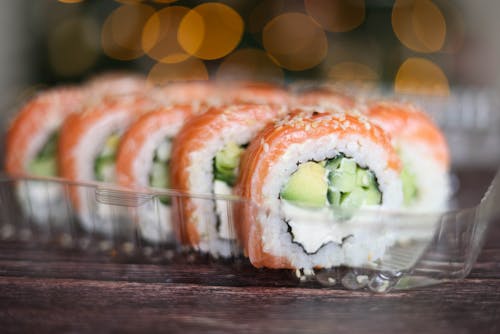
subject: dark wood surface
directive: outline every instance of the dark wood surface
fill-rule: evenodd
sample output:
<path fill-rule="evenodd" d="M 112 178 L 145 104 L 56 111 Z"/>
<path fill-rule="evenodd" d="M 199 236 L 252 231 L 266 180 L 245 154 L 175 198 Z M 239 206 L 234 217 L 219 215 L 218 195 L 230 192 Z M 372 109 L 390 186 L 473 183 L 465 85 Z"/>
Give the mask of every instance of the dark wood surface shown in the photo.
<path fill-rule="evenodd" d="M 216 333 L 222 332 L 283 333 L 303 332 L 322 333 L 500 333 L 500 223 L 498 219 L 490 228 L 485 246 L 470 275 L 466 279 L 423 288 L 380 295 L 367 292 L 320 288 L 300 285 L 287 272 L 259 271 L 219 263 L 194 260 L 194 264 L 173 260 L 167 264 L 146 264 L 133 260 L 124 262 L 110 255 L 57 249 L 16 241 L 0 241 L 0 333 L 28 332 L 39 333 L 74 332 L 117 332 L 121 333 L 136 332 L 193 332 Z M 470 175 L 463 184 L 475 189 L 480 182 L 482 188 L 475 191 L 479 197 L 489 177 Z M 469 196 L 461 202 L 472 201 Z"/>

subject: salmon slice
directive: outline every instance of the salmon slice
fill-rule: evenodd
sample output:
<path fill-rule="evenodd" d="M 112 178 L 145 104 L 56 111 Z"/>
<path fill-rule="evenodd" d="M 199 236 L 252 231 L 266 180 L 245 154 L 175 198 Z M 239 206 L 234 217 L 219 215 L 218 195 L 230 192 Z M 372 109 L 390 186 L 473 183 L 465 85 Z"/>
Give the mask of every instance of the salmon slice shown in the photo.
<path fill-rule="evenodd" d="M 347 109 L 355 108 L 356 103 L 355 99 L 352 97 L 339 91 L 329 88 L 323 87 L 303 91 L 295 95 L 293 99 L 293 106 L 310 107 L 324 107 L 340 111 Z"/>
<path fill-rule="evenodd" d="M 396 143 L 401 142 L 413 143 L 423 145 L 433 159 L 435 159 L 443 169 L 448 170 L 450 162 L 449 149 L 445 137 L 429 116 L 424 111 L 409 103 L 385 100 L 380 101 L 372 101 L 367 103 L 365 112 L 372 122 L 376 124 L 388 132 Z"/>
<path fill-rule="evenodd" d="M 277 105 L 288 105 L 291 99 L 288 91 L 282 87 L 266 83 L 252 82 L 242 82 L 231 85 L 228 83 L 222 84 L 220 88 L 223 92 L 223 99 L 226 104 L 237 103 L 268 104 Z"/>
<path fill-rule="evenodd" d="M 110 72 L 101 74 L 91 78 L 85 84 L 85 88 L 90 96 L 119 95 L 132 93 L 136 93 L 151 89 L 152 85 L 147 81 L 145 77 L 139 74 L 126 73 L 122 72 Z"/>

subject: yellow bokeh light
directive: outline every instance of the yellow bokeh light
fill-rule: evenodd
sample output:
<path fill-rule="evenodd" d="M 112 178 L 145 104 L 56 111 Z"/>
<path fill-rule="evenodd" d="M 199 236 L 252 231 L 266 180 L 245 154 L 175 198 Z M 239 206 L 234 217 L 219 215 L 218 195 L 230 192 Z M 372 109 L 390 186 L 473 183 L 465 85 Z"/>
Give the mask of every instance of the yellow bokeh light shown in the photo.
<path fill-rule="evenodd" d="M 401 65 L 396 75 L 394 88 L 396 92 L 400 93 L 445 96 L 449 95 L 450 91 L 448 80 L 441 68 L 429 60 L 421 58 L 409 58 Z"/>
<path fill-rule="evenodd" d="M 209 60 L 223 57 L 235 49 L 241 39 L 244 27 L 242 18 L 235 10 L 223 4 L 211 2 L 199 5 L 185 15 L 180 24 L 178 34 L 178 40 L 181 46 L 186 52 L 199 58 Z"/>
<path fill-rule="evenodd" d="M 427 53 L 439 51 L 442 47 L 444 43 L 446 35 L 446 22 L 443 15 L 438 7 L 431 0 L 396 0 L 392 13 L 391 19 L 394 31 L 399 40 L 408 48 L 418 52 Z"/>
<path fill-rule="evenodd" d="M 145 25 L 142 34 L 142 46 L 145 53 L 152 58 L 158 61 L 168 63 L 176 63 L 186 60 L 190 55 L 185 52 L 179 44 L 177 40 L 177 36 L 179 25 L 182 19 L 191 9 L 181 6 L 171 6 L 163 9 L 151 16 Z"/>
<path fill-rule="evenodd" d="M 83 2 L 83 0 L 57 0 L 62 3 L 66 3 L 70 4 L 75 3 Z"/>
<path fill-rule="evenodd" d="M 203 61 L 195 58 L 190 58 L 182 62 L 174 64 L 162 63 L 158 63 L 153 66 L 150 71 L 147 78 L 150 83 L 157 85 L 163 85 L 170 82 L 179 81 L 204 80 L 208 80 L 209 77 L 207 69 Z"/>
<path fill-rule="evenodd" d="M 101 44 L 104 51 L 110 57 L 120 60 L 131 60 L 139 57 L 144 54 L 141 43 L 142 31 L 144 26 L 147 21 L 155 12 L 153 8 L 147 5 L 139 4 L 131 4 L 127 5 L 122 5 L 111 13 L 104 22 L 101 33 Z"/>
<path fill-rule="evenodd" d="M 92 66 L 97 60 L 99 53 L 98 39 L 99 33 L 99 29 L 96 22 L 91 19 L 75 17 L 68 19 L 62 21 L 50 31 L 48 38 L 49 59 L 51 66 L 59 76 L 73 76 L 81 74 Z"/>
<path fill-rule="evenodd" d="M 330 69 L 328 73 L 328 77 L 338 82 L 355 83 L 375 83 L 379 78 L 379 74 L 371 68 L 365 64 L 354 62 L 349 62 L 347 61 L 336 64 Z"/>
<path fill-rule="evenodd" d="M 328 44 L 325 33 L 317 23 L 309 16 L 299 13 L 286 13 L 276 17 L 265 26 L 263 32 L 263 44 L 265 49 L 272 58 L 275 61 L 281 66 L 289 70 L 298 71 L 311 68 L 319 64 L 325 57 L 327 52 Z"/>
<path fill-rule="evenodd" d="M 307 12 L 324 28 L 329 31 L 336 32 L 344 32 L 352 30 L 362 24 L 365 18 L 365 0 L 305 0 L 305 7 Z"/>
<path fill-rule="evenodd" d="M 277 66 L 267 55 L 264 51 L 258 49 L 246 48 L 237 51 L 228 56 L 219 67 L 216 73 L 216 79 L 223 81 L 235 80 L 240 81 L 257 81 L 281 83 L 284 81 L 284 74 L 282 69 Z"/>

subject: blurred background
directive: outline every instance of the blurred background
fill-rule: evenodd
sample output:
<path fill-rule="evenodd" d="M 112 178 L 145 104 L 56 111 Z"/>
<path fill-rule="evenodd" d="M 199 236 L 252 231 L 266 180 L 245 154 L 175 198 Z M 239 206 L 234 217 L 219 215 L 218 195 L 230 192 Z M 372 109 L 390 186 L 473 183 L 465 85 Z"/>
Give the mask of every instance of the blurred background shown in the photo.
<path fill-rule="evenodd" d="M 130 70 L 142 73 L 155 84 L 179 80 L 221 80 L 246 79 L 288 84 L 303 80 L 354 84 L 366 87 L 383 87 L 386 91 L 416 96 L 457 98 L 450 108 L 468 109 L 463 105 L 471 104 L 472 120 L 460 114 L 468 122 L 491 127 L 489 115 L 492 111 L 497 113 L 496 106 L 482 101 L 484 94 L 495 97 L 500 90 L 500 28 L 500 2 L 495 0 L 468 1 L 462 0 L 228 0 L 217 1 L 157 0 L 43 0 L 38 1 L 22 0 L 11 1 L 1 0 L 0 5 L 0 104 L 4 121 L 16 105 L 37 90 L 58 84 L 77 83 L 95 74 L 110 70 Z"/>
<path fill-rule="evenodd" d="M 409 90 L 431 94 L 447 94 L 450 86 L 500 86 L 500 24 L 496 14 L 500 12 L 500 2 L 493 0 L 470 1 L 464 0 L 252 0 L 194 1 L 156 0 L 152 1 L 114 0 L 38 0 L 0 1 L 0 72 L 2 92 L 28 85 L 51 85 L 82 80 L 91 74 L 111 69 L 133 69 L 144 73 L 156 82 L 173 80 L 242 77 L 280 82 L 288 82 L 299 79 L 350 80 L 389 85 L 400 91 Z"/>

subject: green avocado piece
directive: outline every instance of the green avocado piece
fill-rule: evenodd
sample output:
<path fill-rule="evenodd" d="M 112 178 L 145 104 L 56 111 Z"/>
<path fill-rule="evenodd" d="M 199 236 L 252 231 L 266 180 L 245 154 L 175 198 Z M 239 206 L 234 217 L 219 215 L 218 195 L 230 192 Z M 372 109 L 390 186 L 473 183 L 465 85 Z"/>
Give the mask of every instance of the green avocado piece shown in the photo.
<path fill-rule="evenodd" d="M 360 168 L 358 168 L 356 172 L 356 185 L 360 187 L 367 188 L 374 184 L 374 177 L 373 173 L 366 169 Z"/>
<path fill-rule="evenodd" d="M 100 155 L 102 157 L 108 157 L 115 156 L 117 151 L 120 140 L 120 135 L 118 134 L 113 134 L 108 137 L 105 142 L 104 147 Z"/>
<path fill-rule="evenodd" d="M 214 160 L 214 179 L 222 181 L 231 186 L 233 185 L 236 179 L 236 170 L 239 165 L 240 157 L 244 151 L 243 147 L 233 142 L 230 142 L 225 145 L 223 149 L 216 153 Z"/>
<path fill-rule="evenodd" d="M 325 163 L 324 167 L 328 170 L 331 171 L 338 169 L 339 166 L 341 162 L 344 158 L 345 156 L 342 154 L 338 154 L 338 155 L 331 159 L 326 160 Z"/>
<path fill-rule="evenodd" d="M 337 169 L 331 171 L 329 175 L 329 183 L 332 188 L 341 192 L 348 192 L 353 191 L 356 186 L 357 174 L 356 176 L 357 166 L 356 162 L 352 159 L 346 158 L 342 158 L 339 165 Z"/>
<path fill-rule="evenodd" d="M 58 132 L 53 132 L 55 133 L 51 134 L 47 141 L 37 155 L 37 158 L 48 158 L 55 159 L 55 157 L 57 153 L 57 146 L 59 134 Z"/>
<path fill-rule="evenodd" d="M 215 159 L 216 167 L 218 170 L 232 170 L 238 167 L 240 157 L 244 150 L 242 147 L 233 142 L 230 142 L 225 145 L 223 149 L 217 152 Z"/>
<path fill-rule="evenodd" d="M 403 188 L 404 205 L 410 205 L 418 196 L 418 188 L 416 182 L 415 175 L 406 168 L 408 167 L 404 167 L 401 173 L 401 177 Z"/>
<path fill-rule="evenodd" d="M 327 194 L 327 198 L 330 205 L 335 206 L 340 206 L 341 194 L 341 192 L 337 190 L 330 188 L 329 187 Z"/>
<path fill-rule="evenodd" d="M 57 175 L 57 162 L 55 156 L 51 156 L 53 157 L 48 157 L 36 158 L 29 163 L 28 169 L 30 173 L 34 175 L 39 176 L 53 177 Z"/>
<path fill-rule="evenodd" d="M 349 218 L 353 209 L 357 209 L 364 205 L 376 205 L 381 203 L 382 195 L 378 189 L 378 185 L 375 176 L 370 170 L 360 167 L 352 158 L 348 158 L 342 154 L 338 154 L 335 158 L 328 161 L 325 167 L 330 171 L 328 177 L 329 184 L 327 196 L 330 205 L 339 207 L 347 211 L 338 213 L 338 217 Z"/>
<path fill-rule="evenodd" d="M 376 185 L 373 183 L 371 186 L 364 190 L 365 199 L 364 202 L 365 205 L 376 205 L 381 204 L 382 200 L 382 196 L 381 192 L 377 189 Z"/>
<path fill-rule="evenodd" d="M 152 187 L 159 188 L 168 188 L 169 186 L 169 172 L 168 163 L 162 162 L 154 162 L 151 170 L 150 177 L 150 184 Z"/>
<path fill-rule="evenodd" d="M 292 175 L 281 192 L 281 198 L 290 201 L 297 205 L 301 205 L 309 207 L 323 207 L 326 203 L 328 185 L 325 176 L 326 172 L 325 168 L 320 163 L 309 161 L 299 165 L 297 170 Z"/>
<path fill-rule="evenodd" d="M 365 198 L 365 194 L 362 188 L 357 188 L 352 191 L 348 193 L 342 194 L 341 199 L 341 207 L 345 208 L 354 209 L 359 208 L 363 205 Z"/>
<path fill-rule="evenodd" d="M 28 170 L 31 174 L 39 176 L 45 176 L 50 177 L 57 176 L 57 151 L 58 131 L 51 134 L 46 142 L 37 154 L 35 158 L 30 162 L 28 166 Z"/>
<path fill-rule="evenodd" d="M 107 179 L 107 175 L 106 171 L 110 168 L 114 168 L 115 158 L 114 156 L 101 156 L 95 159 L 94 170 L 96 178 L 97 181 L 101 181 L 104 182 L 108 181 Z"/>
<path fill-rule="evenodd" d="M 156 188 L 169 188 L 169 166 L 167 162 L 159 161 L 154 161 L 153 164 L 150 175 L 149 176 L 150 186 Z M 159 196 L 160 202 L 166 205 L 170 204 L 170 196 Z"/>

